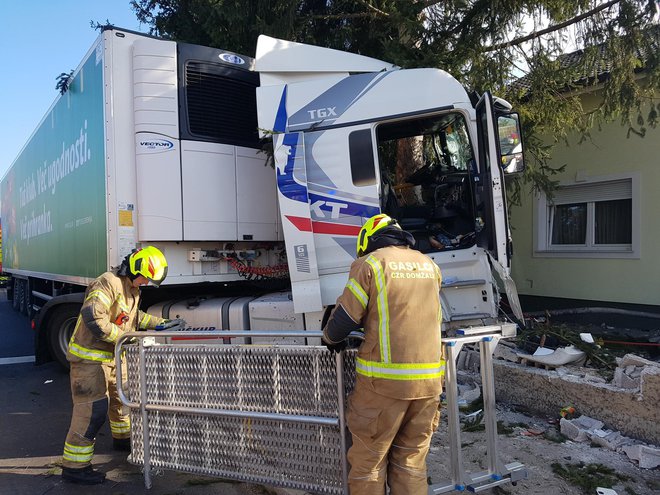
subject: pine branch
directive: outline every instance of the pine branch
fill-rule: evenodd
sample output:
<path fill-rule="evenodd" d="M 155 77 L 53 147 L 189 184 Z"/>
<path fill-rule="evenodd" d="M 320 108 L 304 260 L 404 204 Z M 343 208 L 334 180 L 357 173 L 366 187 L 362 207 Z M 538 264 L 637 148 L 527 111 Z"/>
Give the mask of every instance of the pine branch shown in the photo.
<path fill-rule="evenodd" d="M 419 0 L 415 2 L 414 2 L 420 12 L 432 6 L 442 3 L 443 0 Z"/>
<path fill-rule="evenodd" d="M 371 10 L 380 16 L 389 17 L 389 14 L 375 7 L 365 0 L 359 0 L 359 4 L 360 3 L 365 6 L 370 10 Z"/>
<path fill-rule="evenodd" d="M 622 0 L 611 0 L 589 11 L 579 15 L 573 18 L 538 31 L 534 31 L 528 35 L 506 42 L 494 45 L 483 50 L 485 52 L 490 52 L 522 44 L 523 43 L 539 37 L 545 34 L 559 30 L 583 20 L 611 6 L 620 2 Z"/>
<path fill-rule="evenodd" d="M 368 12 L 361 12 L 357 13 L 330 14 L 316 15 L 310 15 L 306 17 L 310 19 L 335 20 L 353 19 L 368 18 L 373 18 L 376 14 Z M 385 15 L 389 15 L 384 13 L 383 13 Z"/>
<path fill-rule="evenodd" d="M 367 18 L 371 18 L 375 16 L 388 18 L 392 15 L 370 4 L 367 0 L 358 0 L 358 2 L 367 8 L 370 12 L 365 12 L 338 14 L 316 15 L 309 16 L 314 19 L 323 19 L 327 20 L 332 19 L 344 19 Z M 415 3 L 415 4 L 420 12 L 431 6 L 441 3 L 441 0 L 421 0 Z"/>

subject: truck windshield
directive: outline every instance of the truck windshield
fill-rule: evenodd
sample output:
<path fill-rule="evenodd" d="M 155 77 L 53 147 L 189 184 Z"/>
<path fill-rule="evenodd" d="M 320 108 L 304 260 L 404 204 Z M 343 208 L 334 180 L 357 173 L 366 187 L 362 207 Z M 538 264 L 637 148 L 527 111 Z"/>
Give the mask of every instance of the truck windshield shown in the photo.
<path fill-rule="evenodd" d="M 462 114 L 458 112 L 381 124 L 377 127 L 378 153 L 381 182 L 381 209 L 398 220 L 402 227 L 415 235 L 418 250 L 426 252 L 465 248 L 474 245 L 476 233 L 474 198 L 470 177 L 475 168 L 475 162 L 465 120 Z"/>

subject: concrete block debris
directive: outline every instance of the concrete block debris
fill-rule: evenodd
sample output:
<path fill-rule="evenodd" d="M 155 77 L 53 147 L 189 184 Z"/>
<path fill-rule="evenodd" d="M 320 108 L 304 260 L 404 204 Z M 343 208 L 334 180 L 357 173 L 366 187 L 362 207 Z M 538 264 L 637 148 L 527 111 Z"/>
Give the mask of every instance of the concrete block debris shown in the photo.
<path fill-rule="evenodd" d="M 575 419 L 569 419 L 561 418 L 560 423 L 560 430 L 562 434 L 571 440 L 579 442 L 584 442 L 590 439 L 595 429 L 600 429 L 605 425 L 600 421 L 596 420 L 587 416 L 583 415 Z"/>
<path fill-rule="evenodd" d="M 587 416 L 583 415 L 574 420 L 578 424 L 583 428 L 588 430 L 592 430 L 599 429 L 603 427 L 603 422 Z"/>
<path fill-rule="evenodd" d="M 597 487 L 596 490 L 597 495 L 618 495 L 618 493 L 614 490 L 609 488 L 601 487 Z"/>
<path fill-rule="evenodd" d="M 660 466 L 660 450 L 659 448 L 641 444 L 624 446 L 623 450 L 630 459 L 638 462 L 640 468 L 647 469 L 654 469 Z"/>
<path fill-rule="evenodd" d="M 603 423 L 587 416 L 583 415 L 575 419 L 560 418 L 560 432 L 569 439 L 578 442 L 583 442 L 590 441 L 599 446 L 615 451 L 624 452 L 630 459 L 638 462 L 640 468 L 649 469 L 653 469 L 660 466 L 660 449 L 656 447 L 638 443 L 634 440 L 621 434 L 617 431 L 602 429 Z"/>
<path fill-rule="evenodd" d="M 641 367 L 649 366 L 656 367 L 660 368 L 660 363 L 649 360 L 633 354 L 627 354 L 620 358 L 616 358 L 618 367 L 626 367 L 630 366 Z"/>
<path fill-rule="evenodd" d="M 471 404 L 479 399 L 481 395 L 481 387 L 477 386 L 473 388 L 469 387 L 463 388 L 465 389 L 460 390 L 460 399 L 464 399 L 467 404 Z"/>
<path fill-rule="evenodd" d="M 507 343 L 500 343 L 495 349 L 493 353 L 493 359 L 505 360 L 511 362 L 518 362 L 519 360 L 518 356 L 513 345 L 507 345 Z"/>
<path fill-rule="evenodd" d="M 610 450 L 616 451 L 625 445 L 633 443 L 631 439 L 625 436 L 621 435 L 621 433 L 617 431 L 596 429 L 591 436 L 591 441 L 595 444 Z"/>
<path fill-rule="evenodd" d="M 459 354 L 457 360 L 457 370 L 467 371 L 476 373 L 480 371 L 480 356 L 479 351 L 467 348 L 463 348 Z"/>
<path fill-rule="evenodd" d="M 630 389 L 640 389 L 640 378 L 633 378 L 630 374 L 626 373 L 626 369 L 618 366 L 615 370 L 613 379 L 612 384 L 619 388 Z M 636 368 L 632 366 L 633 370 Z"/>
<path fill-rule="evenodd" d="M 514 404 L 544 413 L 551 417 L 557 417 L 559 408 L 568 405 L 574 406 L 578 412 L 577 416 L 584 414 L 597 418 L 607 425 L 607 427 L 639 442 L 660 446 L 660 433 L 658 415 L 660 400 L 660 366 L 646 366 L 640 376 L 640 390 L 619 388 L 610 382 L 593 382 L 585 376 L 587 368 L 579 369 L 566 367 L 555 371 L 541 370 L 499 360 L 494 362 L 496 395 L 499 402 Z"/>
<path fill-rule="evenodd" d="M 644 379 L 649 376 L 660 375 L 660 364 L 632 354 L 628 354 L 621 358 L 617 358 L 617 364 L 612 381 L 613 385 L 619 388 L 630 390 L 639 390 L 643 392 L 643 387 Z"/>

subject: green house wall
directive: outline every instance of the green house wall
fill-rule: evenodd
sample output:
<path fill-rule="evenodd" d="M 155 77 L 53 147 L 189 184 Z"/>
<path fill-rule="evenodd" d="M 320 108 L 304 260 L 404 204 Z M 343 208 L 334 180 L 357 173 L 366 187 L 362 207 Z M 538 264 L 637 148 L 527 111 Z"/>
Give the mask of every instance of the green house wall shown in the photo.
<path fill-rule="evenodd" d="M 577 138 L 571 139 L 569 145 L 559 144 L 554 148 L 551 163 L 553 167 L 566 164 L 565 170 L 553 178 L 571 183 L 577 178 L 608 176 L 633 172 L 639 175 L 639 199 L 640 217 L 639 251 L 637 257 L 625 258 L 546 257 L 534 250 L 534 237 L 538 228 L 536 214 L 536 202 L 529 186 L 525 187 L 520 206 L 511 206 L 510 215 L 514 252 L 512 274 L 521 295 L 552 297 L 650 305 L 660 305 L 660 127 L 648 130 L 644 138 L 631 133 L 628 137 L 628 128 L 617 121 L 591 131 L 591 139 L 579 144 Z"/>

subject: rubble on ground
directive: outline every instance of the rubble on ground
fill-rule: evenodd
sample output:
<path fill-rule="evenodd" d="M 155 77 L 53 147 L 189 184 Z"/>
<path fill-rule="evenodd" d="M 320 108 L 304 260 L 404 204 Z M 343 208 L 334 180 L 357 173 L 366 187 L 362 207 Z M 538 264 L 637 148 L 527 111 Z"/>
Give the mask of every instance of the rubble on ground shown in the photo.
<path fill-rule="evenodd" d="M 594 419 L 583 415 L 575 419 L 569 419 L 561 418 L 560 423 L 560 432 L 570 440 L 578 442 L 585 442 L 589 441 L 596 445 L 611 450 L 624 453 L 632 460 L 637 461 L 640 468 L 649 469 L 653 469 L 660 466 L 660 449 L 654 446 L 643 444 L 623 435 L 617 431 L 603 429 L 604 423 Z"/>
<path fill-rule="evenodd" d="M 560 366 L 555 369 L 543 369 L 520 364 L 516 346 L 509 342 L 502 342 L 494 349 L 494 366 L 497 403 L 514 404 L 539 413 L 557 414 L 564 404 L 573 404 L 580 414 L 577 418 L 560 418 L 560 433 L 573 442 L 584 442 L 625 455 L 644 469 L 653 469 L 660 466 L 660 448 L 654 445 L 660 444 L 660 407 L 660 363 L 630 353 L 616 359 L 616 366 L 612 380 L 608 380 L 599 374 L 598 369 L 581 366 Z M 479 353 L 477 349 L 465 348 L 459 355 L 458 361 L 459 387 L 459 406 L 474 402 L 479 379 Z"/>
<path fill-rule="evenodd" d="M 624 451 L 628 457 L 639 462 L 639 468 L 652 469 L 660 466 L 660 449 L 654 447 L 641 444 L 632 445 L 623 447 Z"/>

